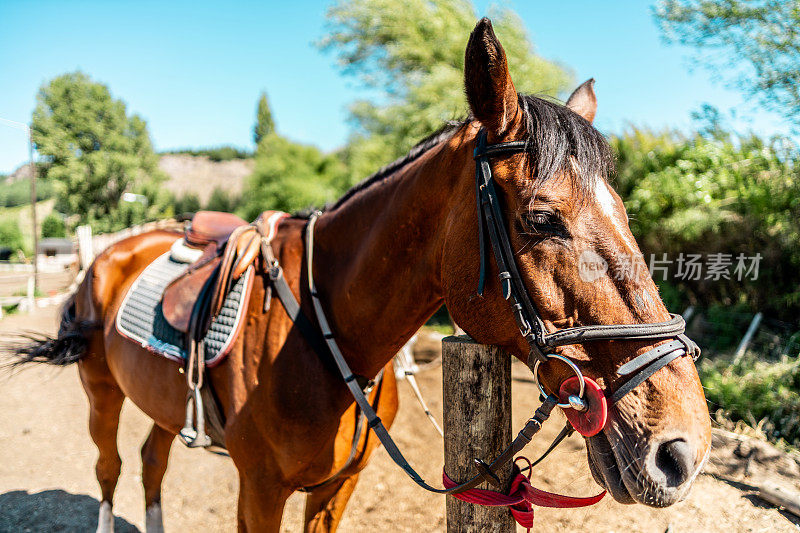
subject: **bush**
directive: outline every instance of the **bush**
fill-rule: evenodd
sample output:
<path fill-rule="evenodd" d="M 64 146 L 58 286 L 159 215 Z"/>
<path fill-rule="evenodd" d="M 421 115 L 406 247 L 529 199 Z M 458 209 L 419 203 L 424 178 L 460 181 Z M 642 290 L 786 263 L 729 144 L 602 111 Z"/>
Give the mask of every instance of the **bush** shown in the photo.
<path fill-rule="evenodd" d="M 252 220 L 266 209 L 277 209 L 290 212 L 310 207 L 321 207 L 338 196 L 346 189 L 345 171 L 344 164 L 333 155 L 325 154 L 315 147 L 293 142 L 275 133 L 272 133 L 263 138 L 257 149 L 254 172 L 247 181 L 243 195 L 243 204 L 239 209 L 239 214 L 248 220 Z"/>
<path fill-rule="evenodd" d="M 16 222 L 9 220 L 0 221 L 0 247 L 6 247 L 15 251 L 24 249 L 23 237 L 19 226 Z"/>
<path fill-rule="evenodd" d="M 66 226 L 62 216 L 58 213 L 55 212 L 48 214 L 42 222 L 41 233 L 42 238 L 61 238 L 66 237 Z"/>
<path fill-rule="evenodd" d="M 180 197 L 175 199 L 174 200 L 174 211 L 176 215 L 179 215 L 187 213 L 194 213 L 201 210 L 201 204 L 198 196 L 194 193 L 187 193 Z"/>
<path fill-rule="evenodd" d="M 688 138 L 676 133 L 656 133 L 633 129 L 611 141 L 618 156 L 619 168 L 616 185 L 630 214 L 632 231 L 647 258 L 654 254 L 658 257 L 665 253 L 672 262 L 671 273 L 676 274 L 676 260 L 680 254 L 729 254 L 733 262 L 730 278 L 709 281 L 704 270 L 702 279 L 670 279 L 677 300 L 684 304 L 734 306 L 742 304 L 752 311 L 759 310 L 786 321 L 794 321 L 800 312 L 800 291 L 797 284 L 797 272 L 800 266 L 800 150 L 788 139 L 774 138 L 767 141 L 754 136 L 736 136 L 716 131 L 713 136 L 698 135 Z M 759 276 L 733 276 L 733 268 L 740 253 L 746 259 L 760 254 Z"/>

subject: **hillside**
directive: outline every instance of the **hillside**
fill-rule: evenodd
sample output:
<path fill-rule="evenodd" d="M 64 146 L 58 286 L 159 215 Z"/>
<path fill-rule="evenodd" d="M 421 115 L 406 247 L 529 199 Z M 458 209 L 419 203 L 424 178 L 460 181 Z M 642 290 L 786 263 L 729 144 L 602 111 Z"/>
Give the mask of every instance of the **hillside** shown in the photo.
<path fill-rule="evenodd" d="M 254 163 L 253 159 L 236 159 L 218 162 L 212 161 L 206 156 L 196 156 L 181 154 L 164 154 L 160 156 L 159 167 L 169 176 L 169 180 L 164 183 L 164 187 L 179 197 L 188 193 L 197 194 L 202 204 L 207 202 L 214 189 L 221 188 L 233 195 L 239 195 L 243 188 L 245 180 L 253 171 Z"/>
<path fill-rule="evenodd" d="M 213 161 L 207 156 L 196 156 L 184 154 L 161 154 L 159 164 L 160 169 L 168 175 L 169 179 L 164 183 L 164 187 L 179 197 L 187 193 L 197 194 L 202 204 L 207 202 L 214 189 L 221 188 L 236 196 L 240 194 L 243 188 L 245 180 L 253 171 L 254 163 L 253 159 L 234 159 L 226 161 Z M 5 183 L 12 183 L 29 179 L 30 173 L 30 168 L 27 164 L 23 164 L 6 177 Z"/>
<path fill-rule="evenodd" d="M 27 162 L 22 164 L 18 167 L 5 178 L 4 183 L 14 183 L 23 180 L 29 180 L 30 176 L 30 166 Z"/>

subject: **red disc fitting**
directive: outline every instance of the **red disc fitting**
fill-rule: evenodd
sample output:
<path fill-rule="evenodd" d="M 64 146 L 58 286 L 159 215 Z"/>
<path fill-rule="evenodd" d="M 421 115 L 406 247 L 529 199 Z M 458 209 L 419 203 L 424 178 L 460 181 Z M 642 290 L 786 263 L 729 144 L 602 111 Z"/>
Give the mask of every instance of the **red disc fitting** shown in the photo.
<path fill-rule="evenodd" d="M 576 431 L 585 437 L 591 437 L 600 432 L 606 424 L 608 411 L 607 401 L 602 389 L 594 380 L 584 376 L 585 385 L 583 399 L 587 406 L 587 410 L 579 411 L 573 408 L 564 409 L 564 413 Z M 561 403 L 567 403 L 570 395 L 579 395 L 580 389 L 580 380 L 576 375 L 562 382 L 559 393 Z"/>

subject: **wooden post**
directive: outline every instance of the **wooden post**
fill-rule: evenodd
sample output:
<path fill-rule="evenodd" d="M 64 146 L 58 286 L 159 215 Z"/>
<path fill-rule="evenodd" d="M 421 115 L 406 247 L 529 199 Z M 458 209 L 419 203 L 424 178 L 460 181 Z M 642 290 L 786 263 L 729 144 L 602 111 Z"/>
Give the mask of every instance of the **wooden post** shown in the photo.
<path fill-rule="evenodd" d="M 498 348 L 478 344 L 466 336 L 451 336 L 443 339 L 442 348 L 445 470 L 450 478 L 457 482 L 465 481 L 476 473 L 473 459 L 478 458 L 491 463 L 499 452 L 509 445 L 511 440 L 511 356 Z M 447 495 L 446 501 L 447 533 L 485 532 L 510 533 L 515 531 L 515 523 L 507 507 L 486 507 L 463 502 Z M 498 473 L 507 488 L 511 480 L 511 463 Z M 482 483 L 479 488 L 498 489 Z"/>
<path fill-rule="evenodd" d="M 30 191 L 31 211 L 33 230 L 33 273 L 34 293 L 38 285 L 38 256 L 39 252 L 38 248 L 39 234 L 39 228 L 37 218 L 36 204 L 37 200 L 36 183 L 36 168 L 33 155 L 34 145 L 32 138 L 31 128 L 28 126 L 29 146 L 30 184 Z"/>
<path fill-rule="evenodd" d="M 756 313 L 749 326 L 749 327 L 736 350 L 733 360 L 733 364 L 737 364 L 744 355 L 758 328 L 763 317 L 762 312 Z"/>
<path fill-rule="evenodd" d="M 94 258 L 94 250 L 91 226 L 87 225 L 76 227 L 76 232 L 78 240 L 78 246 L 80 265 L 80 270 L 85 270 L 89 268 Z"/>
<path fill-rule="evenodd" d="M 28 278 L 27 289 L 26 293 L 27 305 L 27 309 L 28 313 L 34 313 L 36 305 L 35 295 L 36 285 L 36 275 L 35 273 Z M 36 270 L 33 271 L 36 272 Z"/>

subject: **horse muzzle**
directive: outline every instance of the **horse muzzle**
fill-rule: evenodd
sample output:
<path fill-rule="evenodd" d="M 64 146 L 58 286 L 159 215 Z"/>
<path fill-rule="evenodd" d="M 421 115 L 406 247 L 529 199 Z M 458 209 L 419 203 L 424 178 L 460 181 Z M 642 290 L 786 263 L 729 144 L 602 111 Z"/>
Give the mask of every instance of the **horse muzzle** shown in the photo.
<path fill-rule="evenodd" d="M 685 498 L 694 480 L 701 470 L 708 456 L 709 446 L 703 451 L 702 443 L 690 436 L 671 432 L 645 440 L 629 430 L 620 428 L 619 424 L 610 422 L 604 431 L 586 440 L 589 466 L 595 481 L 606 489 L 620 503 L 640 503 L 659 508 L 669 506 Z"/>

